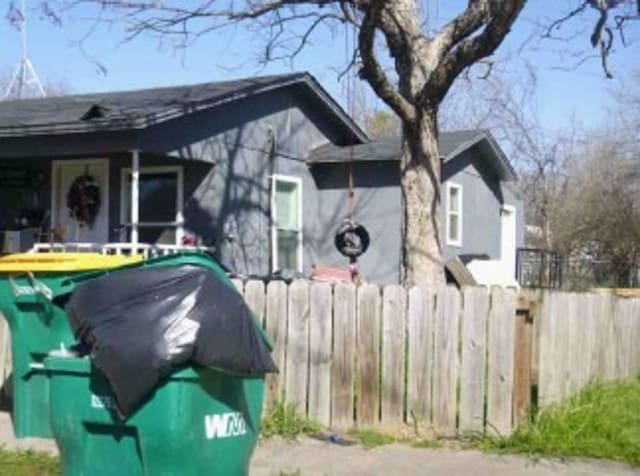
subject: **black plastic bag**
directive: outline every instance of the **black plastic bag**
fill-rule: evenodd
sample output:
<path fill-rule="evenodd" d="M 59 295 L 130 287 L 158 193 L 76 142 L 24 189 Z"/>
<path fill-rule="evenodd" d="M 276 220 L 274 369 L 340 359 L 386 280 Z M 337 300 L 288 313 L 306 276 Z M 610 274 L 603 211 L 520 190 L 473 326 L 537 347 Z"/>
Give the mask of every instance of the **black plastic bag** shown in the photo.
<path fill-rule="evenodd" d="M 173 368 L 189 363 L 207 366 L 229 373 L 256 376 L 278 371 L 271 357 L 269 345 L 241 295 L 211 269 L 190 265 L 133 268 L 114 272 L 77 285 L 66 307 L 71 326 L 81 347 L 88 350 L 94 363 L 107 377 L 117 401 L 121 416 L 127 417 Z"/>

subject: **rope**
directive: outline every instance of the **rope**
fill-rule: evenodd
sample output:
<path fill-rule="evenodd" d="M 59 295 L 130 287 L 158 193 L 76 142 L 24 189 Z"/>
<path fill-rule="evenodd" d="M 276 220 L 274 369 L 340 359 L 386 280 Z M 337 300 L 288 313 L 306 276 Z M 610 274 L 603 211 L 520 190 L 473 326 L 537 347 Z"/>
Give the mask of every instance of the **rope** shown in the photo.
<path fill-rule="evenodd" d="M 353 171 L 354 157 L 354 144 L 355 136 L 351 130 L 351 142 L 349 150 L 348 175 L 348 220 L 353 223 L 354 219 L 355 206 L 354 175 Z M 354 76 L 353 71 L 348 71 L 346 82 L 347 105 L 348 113 L 352 118 L 354 114 L 353 87 Z M 349 24 L 345 22 L 345 57 L 349 63 L 355 50 L 355 32 L 352 36 L 351 44 L 349 38 Z"/>

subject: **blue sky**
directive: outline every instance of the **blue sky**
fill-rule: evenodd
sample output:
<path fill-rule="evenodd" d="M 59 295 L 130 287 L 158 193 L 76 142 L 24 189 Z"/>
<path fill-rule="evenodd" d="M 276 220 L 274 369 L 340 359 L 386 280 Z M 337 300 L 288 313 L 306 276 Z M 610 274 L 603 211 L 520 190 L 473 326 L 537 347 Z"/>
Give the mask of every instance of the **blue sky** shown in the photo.
<path fill-rule="evenodd" d="M 29 55 L 43 82 L 65 83 L 70 90 L 76 93 L 127 89 L 210 81 L 255 75 L 307 70 L 316 76 L 335 98 L 345 104 L 345 84 L 338 81 L 336 69 L 345 63 L 347 43 L 342 29 L 336 32 L 324 31 L 316 38 L 312 47 L 300 55 L 293 65 L 278 63 L 262 68 L 255 61 L 261 43 L 255 34 L 239 29 L 207 35 L 185 51 L 177 51 L 154 38 L 145 37 L 123 44 L 124 33 L 120 25 L 99 27 L 80 45 L 80 41 L 88 32 L 92 23 L 86 19 L 94 15 L 93 11 L 82 9 L 65 16 L 61 27 L 40 18 L 35 10 L 29 17 Z M 574 69 L 577 58 L 559 53 L 560 48 L 589 53 L 588 30 L 596 18 L 591 14 L 567 24 L 560 32 L 568 36 L 587 31 L 571 42 L 541 40 L 535 33 L 537 23 L 562 16 L 576 1 L 531 0 L 506 41 L 497 53 L 498 59 L 506 59 L 501 69 L 510 81 L 521 81 L 523 64 L 528 63 L 534 67 L 538 77 L 537 106 L 543 122 L 551 128 L 563 128 L 574 115 L 583 126 L 596 126 L 605 120 L 613 89 L 629 82 L 631 72 L 640 70 L 640 57 L 636 43 L 624 48 L 619 45 L 611 60 L 611 68 L 615 75 L 613 81 L 604 77 L 598 59 L 593 59 Z M 0 71 L 7 73 L 15 67 L 19 57 L 19 33 L 6 22 L 0 22 Z M 435 26 L 446 19 L 464 3 L 460 0 L 425 0 Z M 90 58 L 94 58 L 107 68 L 107 75 L 101 73 Z M 638 37 L 637 25 L 630 32 L 630 40 Z"/>

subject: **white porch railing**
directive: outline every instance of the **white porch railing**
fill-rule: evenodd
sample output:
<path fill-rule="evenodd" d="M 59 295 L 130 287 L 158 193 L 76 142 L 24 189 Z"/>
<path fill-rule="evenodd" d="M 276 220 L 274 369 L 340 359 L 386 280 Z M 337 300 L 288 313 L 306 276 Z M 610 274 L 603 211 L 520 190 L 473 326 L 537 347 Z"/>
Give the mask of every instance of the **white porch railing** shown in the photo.
<path fill-rule="evenodd" d="M 104 244 L 85 242 L 69 243 L 37 243 L 28 253 L 51 253 L 74 252 L 94 252 L 107 255 L 124 255 L 141 254 L 146 258 L 161 256 L 182 252 L 195 251 L 205 251 L 212 252 L 215 248 L 198 246 L 159 244 L 127 243 L 106 243 Z"/>

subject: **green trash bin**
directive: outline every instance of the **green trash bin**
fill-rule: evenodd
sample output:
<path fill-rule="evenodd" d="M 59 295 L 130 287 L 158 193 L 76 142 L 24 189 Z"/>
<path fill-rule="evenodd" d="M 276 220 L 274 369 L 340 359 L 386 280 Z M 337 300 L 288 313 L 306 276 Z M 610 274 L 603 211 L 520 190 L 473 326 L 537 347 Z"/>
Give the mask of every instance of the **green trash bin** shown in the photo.
<path fill-rule="evenodd" d="M 187 264 L 208 267 L 223 276 L 223 271 L 209 254 L 200 252 L 181 252 L 142 261 L 142 256 L 103 255 L 96 253 L 29 253 L 10 255 L 0 258 L 0 311 L 6 319 L 11 330 L 13 369 L 13 417 L 14 431 L 17 437 L 52 437 L 49 421 L 49 385 L 47 375 L 43 368 L 43 360 L 52 349 L 68 348 L 75 343 L 64 308 L 55 303 L 55 298 L 70 293 L 80 283 L 124 267 L 176 265 Z"/>
<path fill-rule="evenodd" d="M 91 363 L 89 358 L 52 356 L 45 359 L 45 367 L 50 379 L 51 421 L 54 436 L 60 449 L 64 476 L 158 476 L 162 475 L 187 476 L 226 476 L 247 475 L 250 459 L 258 438 L 264 393 L 264 379 L 235 376 L 206 368 L 185 368 L 175 372 L 163 382 L 140 408 L 124 424 L 115 417 L 113 411 L 115 400 L 105 378 Z"/>
<path fill-rule="evenodd" d="M 12 383 L 14 431 L 17 437 L 51 437 L 51 432 L 48 417 L 49 398 L 47 377 L 43 369 L 43 360 L 51 349 L 71 346 L 74 341 L 66 315 L 62 308 L 52 303 L 52 298 L 60 294 L 70 276 L 92 270 L 117 267 L 141 261 L 142 256 L 107 256 L 96 253 L 26 253 L 9 255 L 0 258 L 0 310 L 9 324 L 12 340 Z"/>

